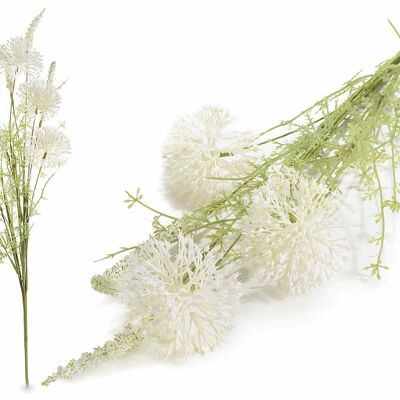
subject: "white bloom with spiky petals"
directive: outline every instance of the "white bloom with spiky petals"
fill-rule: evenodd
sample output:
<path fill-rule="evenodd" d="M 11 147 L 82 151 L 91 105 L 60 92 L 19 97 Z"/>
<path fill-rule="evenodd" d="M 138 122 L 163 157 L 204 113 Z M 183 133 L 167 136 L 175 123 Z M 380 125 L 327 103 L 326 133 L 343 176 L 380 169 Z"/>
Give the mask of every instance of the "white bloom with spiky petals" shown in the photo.
<path fill-rule="evenodd" d="M 33 115 L 37 113 L 41 114 L 43 118 L 49 118 L 55 115 L 58 111 L 61 101 L 61 97 L 58 89 L 51 83 L 45 80 L 34 80 L 21 85 L 20 91 L 20 95 L 22 99 L 22 104 L 23 110 Z"/>
<path fill-rule="evenodd" d="M 344 245 L 342 238 L 343 234 L 337 219 L 337 213 L 339 197 L 337 193 L 331 193 L 326 185 L 289 168 L 283 168 L 279 171 L 271 172 L 266 183 L 253 194 L 247 213 L 240 222 L 240 228 L 242 232 L 242 240 L 238 243 L 242 253 L 244 267 L 250 287 L 277 286 L 293 294 L 306 292 L 331 277 L 343 263 Z"/>
<path fill-rule="evenodd" d="M 42 57 L 40 53 L 33 49 L 31 43 L 25 38 L 17 37 L 11 39 L 4 44 L 0 46 L 0 69 L 6 72 L 8 79 L 13 79 L 16 72 L 22 72 L 27 74 L 30 76 L 37 76 L 40 72 L 42 68 Z"/>
<path fill-rule="evenodd" d="M 37 129 L 32 137 L 27 138 L 26 149 L 27 158 L 31 160 L 36 166 L 46 168 L 55 168 L 65 164 L 67 155 L 69 154 L 71 149 L 68 137 L 64 134 L 60 128 L 49 126 L 44 126 L 44 127 Z"/>
<path fill-rule="evenodd" d="M 166 347 L 168 355 L 178 355 L 185 356 L 195 353 L 203 353 L 213 350 L 222 340 L 227 331 L 231 328 L 234 314 L 241 297 L 241 285 L 237 279 L 237 273 L 229 265 L 218 270 L 214 254 L 206 249 L 200 248 L 192 238 L 179 234 L 177 245 L 151 238 L 130 255 L 128 269 L 119 281 L 119 291 L 122 298 L 128 305 L 135 324 L 139 324 L 148 336 L 158 339 L 159 343 Z"/>
<path fill-rule="evenodd" d="M 224 193 L 230 193 L 238 183 L 234 180 L 209 179 L 210 177 L 219 178 L 235 178 L 248 175 L 253 168 L 252 163 L 255 159 L 258 147 L 255 143 L 255 135 L 248 133 L 240 133 L 227 130 L 232 120 L 228 111 L 219 107 L 205 106 L 197 114 L 179 119 L 172 127 L 163 150 L 164 166 L 164 176 L 166 191 L 175 206 L 188 210 L 192 210 L 205 205 L 216 199 Z M 221 154 L 228 155 L 221 158 Z"/>

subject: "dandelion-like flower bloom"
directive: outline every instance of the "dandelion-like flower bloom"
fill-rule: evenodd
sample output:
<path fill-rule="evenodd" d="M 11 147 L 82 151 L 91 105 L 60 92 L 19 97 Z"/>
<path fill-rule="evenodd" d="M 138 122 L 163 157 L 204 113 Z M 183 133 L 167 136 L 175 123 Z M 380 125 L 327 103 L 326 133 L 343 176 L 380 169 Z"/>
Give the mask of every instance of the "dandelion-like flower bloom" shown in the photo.
<path fill-rule="evenodd" d="M 323 282 L 331 276 L 343 262 L 343 244 L 340 226 L 337 221 L 338 194 L 330 192 L 327 186 L 292 169 L 282 168 L 280 172 L 271 172 L 267 182 L 255 192 L 248 207 L 247 215 L 239 222 L 243 238 L 239 245 L 243 258 L 244 267 L 250 287 L 277 286 L 295 294 L 305 292 Z"/>
<path fill-rule="evenodd" d="M 57 88 L 52 84 L 44 80 L 36 80 L 25 83 L 21 86 L 20 91 L 21 98 L 23 99 L 22 103 L 25 111 L 32 114 L 41 113 L 44 118 L 48 118 L 56 114 L 59 108 L 61 101 L 61 97 Z"/>
<path fill-rule="evenodd" d="M 193 116 L 189 116 L 179 119 L 173 126 L 163 150 L 163 155 L 165 167 L 164 173 L 166 192 L 176 206 L 183 209 L 192 210 L 205 205 L 218 198 L 221 194 L 231 192 L 235 186 L 235 181 L 227 179 L 223 180 L 209 178 L 233 178 L 247 175 L 252 169 L 251 163 L 254 159 L 257 152 L 257 147 L 254 142 L 255 138 L 253 134 L 226 131 L 232 119 L 228 111 L 219 107 L 206 106 Z"/>
<path fill-rule="evenodd" d="M 28 138 L 26 145 L 26 151 L 28 159 L 32 160 L 33 163 L 39 167 L 50 168 L 55 168 L 65 164 L 67 155 L 69 154 L 71 149 L 68 137 L 58 128 L 49 126 L 45 126 L 36 130 L 32 138 Z"/>
<path fill-rule="evenodd" d="M 8 76 L 12 76 L 17 72 L 23 72 L 31 76 L 35 76 L 40 73 L 42 66 L 42 57 L 40 53 L 33 49 L 30 41 L 21 37 L 17 37 L 11 39 L 4 44 L 0 46 L 0 69 L 6 72 Z"/>
<path fill-rule="evenodd" d="M 202 249 L 194 243 L 193 239 L 179 234 L 177 244 L 151 239 L 130 255 L 129 268 L 119 280 L 119 290 L 122 298 L 128 305 L 136 326 L 141 326 L 146 335 L 157 339 L 166 348 L 169 355 L 189 355 L 193 353 L 203 353 L 213 350 L 221 341 L 227 331 L 231 328 L 233 317 L 241 296 L 241 286 L 232 267 L 217 268 L 214 255 L 206 249 Z"/>

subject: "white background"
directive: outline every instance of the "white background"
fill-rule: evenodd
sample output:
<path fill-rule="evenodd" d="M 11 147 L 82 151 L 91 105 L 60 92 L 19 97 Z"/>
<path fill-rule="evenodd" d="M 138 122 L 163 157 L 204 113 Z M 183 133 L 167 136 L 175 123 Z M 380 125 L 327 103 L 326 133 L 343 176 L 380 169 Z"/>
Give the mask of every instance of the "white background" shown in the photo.
<path fill-rule="evenodd" d="M 194 112 L 205 103 L 226 106 L 238 117 L 237 128 L 258 131 L 296 113 L 339 86 L 362 68 L 369 73 L 376 65 L 400 49 L 400 40 L 394 35 L 386 21 L 388 16 L 400 27 L 400 5 L 398 1 L 207 1 L 1 1 L 0 42 L 24 32 L 32 17 L 44 7 L 48 10 L 35 38 L 36 47 L 44 53 L 46 61 L 58 60 L 58 81 L 71 77 L 63 92 L 63 106 L 60 118 L 66 120 L 73 147 L 69 162 L 52 182 L 35 224 L 31 242 L 30 321 L 31 390 L 23 390 L 22 323 L 20 300 L 16 277 L 8 265 L 0 267 L 0 399 L 56 399 L 85 398 L 191 399 L 220 398 L 319 399 L 399 399 L 398 373 L 400 352 L 400 267 L 396 251 L 399 241 L 394 224 L 390 224 L 389 240 L 385 262 L 393 267 L 380 282 L 368 279 L 361 269 L 369 261 L 359 257 L 332 282 L 305 297 L 284 299 L 270 297 L 254 299 L 243 304 L 235 329 L 223 345 L 213 354 L 180 362 L 166 361 L 143 350 L 121 361 L 111 363 L 73 381 L 43 388 L 38 384 L 60 364 L 107 340 L 120 327 L 122 309 L 111 300 L 93 291 L 90 286 L 90 277 L 110 267 L 112 262 L 92 263 L 96 259 L 120 246 L 134 244 L 150 232 L 151 215 L 141 209 L 127 210 L 123 203 L 125 190 L 140 186 L 147 199 L 159 208 L 172 212 L 161 192 L 160 148 L 170 125 L 178 115 Z M 369 232 L 354 237 L 351 246 L 360 248 L 377 227 L 368 226 Z M 360 224 L 359 203 L 354 199 L 348 202 Z M 3 122 L 6 112 L 1 101 L 0 114 Z M 372 210 L 363 210 L 370 217 Z"/>

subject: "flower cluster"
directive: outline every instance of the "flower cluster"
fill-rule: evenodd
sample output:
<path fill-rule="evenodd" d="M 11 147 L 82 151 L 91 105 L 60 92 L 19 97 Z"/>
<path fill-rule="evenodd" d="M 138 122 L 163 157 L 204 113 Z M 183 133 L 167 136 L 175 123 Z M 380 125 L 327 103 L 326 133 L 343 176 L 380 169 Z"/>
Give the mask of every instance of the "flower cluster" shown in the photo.
<path fill-rule="evenodd" d="M 167 355 L 186 356 L 195 353 L 203 354 L 216 348 L 230 329 L 241 298 L 247 291 L 275 286 L 294 294 L 303 293 L 319 285 L 333 275 L 343 262 L 343 247 L 336 215 L 339 197 L 337 192 L 329 190 L 326 185 L 292 168 L 284 167 L 270 168 L 263 177 L 263 183 L 250 187 L 235 201 L 235 195 L 228 196 L 234 188 L 233 182 L 224 179 L 229 170 L 233 177 L 251 173 L 250 167 L 258 154 L 254 135 L 246 135 L 227 142 L 223 148 L 218 147 L 230 118 L 226 110 L 206 106 L 197 115 L 179 120 L 174 126 L 164 150 L 168 192 L 180 200 L 183 208 L 194 208 L 222 197 L 221 204 L 237 202 L 233 213 L 222 212 L 215 220 L 206 219 L 200 210 L 192 214 L 198 218 L 184 217 L 180 219 L 158 212 L 145 204 L 139 190 L 136 196 L 130 196 L 129 205 L 139 203 L 159 214 L 156 221 L 158 232 L 136 248 L 114 267 L 103 275 L 94 277 L 92 283 L 97 290 L 116 296 L 126 305 L 128 312 L 127 322 L 129 326 L 139 327 L 143 340 L 153 340 Z M 87 353 L 77 360 L 73 360 L 46 380 L 45 385 L 61 378 L 69 378 L 74 373 L 82 372 L 104 360 L 115 358 L 115 353 L 113 344 L 110 351 L 100 346 L 102 357 L 97 357 L 96 352 Z M 159 221 L 160 216 L 174 220 L 164 230 Z M 189 235 L 193 231 L 201 231 L 203 226 L 209 229 L 209 235 Z M 210 180 L 209 175 L 216 175 L 223 179 Z"/>
<path fill-rule="evenodd" d="M 139 190 L 126 200 L 130 209 L 136 203 L 155 213 L 153 233 L 147 241 L 137 246 L 125 247 L 108 257 L 131 251 L 128 255 L 101 275 L 92 278 L 94 290 L 116 297 L 126 305 L 128 311 L 127 322 L 134 330 L 134 335 L 117 343 L 125 343 L 120 347 L 111 341 L 61 368 L 44 383 L 65 378 L 136 347 L 138 329 L 143 342 L 147 339 L 157 343 L 167 354 L 184 356 L 213 350 L 223 339 L 230 327 L 241 298 L 251 291 L 278 288 L 286 293 L 297 295 L 305 293 L 327 281 L 345 262 L 345 241 L 338 215 L 341 204 L 340 185 L 346 174 L 358 171 L 359 183 L 367 198 L 376 198 L 380 208 L 377 220 L 381 227 L 379 235 L 373 240 L 379 245 L 376 260 L 369 268 L 374 276 L 380 277 L 385 235 L 385 211 L 399 211 L 400 187 L 397 182 L 397 170 L 400 166 L 399 156 L 400 76 L 400 52 L 380 65 L 373 75 L 353 78 L 343 86 L 294 117 L 258 134 L 240 133 L 229 130 L 232 118 L 227 110 L 209 106 L 202 108 L 197 114 L 179 119 L 172 127 L 163 149 L 165 189 L 174 206 L 182 211 L 181 218 L 164 213 L 145 203 Z M 380 177 L 380 168 L 391 165 L 392 178 L 390 199 Z M 270 143 L 264 153 L 259 149 Z"/>
<path fill-rule="evenodd" d="M 70 143 L 60 127 L 48 126 L 48 121 L 57 114 L 61 103 L 60 89 L 54 85 L 55 63 L 51 63 L 47 79 L 40 79 L 40 74 L 42 70 L 42 56 L 37 50 L 33 49 L 33 40 L 34 34 L 44 12 L 41 12 L 31 23 L 25 36 L 13 38 L 0 46 L 0 72 L 4 73 L 8 91 L 13 100 L 13 115 L 17 120 L 20 115 L 27 123 L 23 132 L 17 132 L 19 136 L 23 136 L 24 150 L 28 160 L 40 168 L 56 168 L 65 163 L 66 157 L 70 152 Z M 17 102 L 16 93 L 20 99 L 19 105 Z"/>

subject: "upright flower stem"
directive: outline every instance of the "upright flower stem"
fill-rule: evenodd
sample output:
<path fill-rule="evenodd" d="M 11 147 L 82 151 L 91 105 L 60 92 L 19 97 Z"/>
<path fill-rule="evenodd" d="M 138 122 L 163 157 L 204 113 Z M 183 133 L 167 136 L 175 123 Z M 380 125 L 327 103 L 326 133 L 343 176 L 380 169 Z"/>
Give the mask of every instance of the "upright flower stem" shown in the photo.
<path fill-rule="evenodd" d="M 28 242 L 29 238 L 28 234 L 29 230 L 29 220 L 25 214 L 25 204 L 24 207 L 24 212 L 21 216 L 22 220 L 18 221 L 23 237 L 19 245 L 20 261 L 20 272 L 21 270 L 20 284 L 23 312 L 23 329 L 24 351 L 24 362 L 25 378 L 25 382 L 27 389 L 29 386 L 29 374 L 28 329 L 28 250 Z"/>
<path fill-rule="evenodd" d="M 29 237 L 27 232 L 29 232 L 29 220 L 25 214 L 25 200 L 24 203 L 24 208 L 23 221 L 19 221 L 19 224 L 22 225 L 22 230 L 24 237 L 20 246 L 20 250 L 22 267 L 24 273 L 22 279 L 23 279 L 21 287 L 22 293 L 23 315 L 24 345 L 24 362 L 25 378 L 25 382 L 27 389 L 29 386 L 29 364 L 28 341 L 28 251 L 28 243 Z"/>
<path fill-rule="evenodd" d="M 24 358 L 25 380 L 25 384 L 28 389 L 29 385 L 29 367 L 28 344 L 28 298 L 26 285 L 22 284 L 21 287 L 22 298 L 23 310 L 23 315 L 24 337 Z"/>

